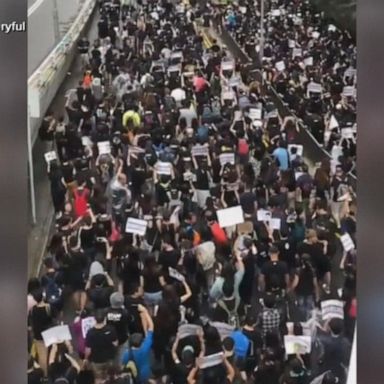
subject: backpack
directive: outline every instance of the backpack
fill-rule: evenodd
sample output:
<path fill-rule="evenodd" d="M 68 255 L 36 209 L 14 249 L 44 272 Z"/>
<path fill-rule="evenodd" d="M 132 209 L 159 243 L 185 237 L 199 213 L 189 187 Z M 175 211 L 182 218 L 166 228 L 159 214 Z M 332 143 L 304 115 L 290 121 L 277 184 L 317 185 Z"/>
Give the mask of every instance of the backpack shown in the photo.
<path fill-rule="evenodd" d="M 238 154 L 241 155 L 248 155 L 249 151 L 249 146 L 247 142 L 244 138 L 238 140 Z"/>
<path fill-rule="evenodd" d="M 80 195 L 78 189 L 74 190 L 74 198 L 75 196 L 74 204 L 74 208 L 76 216 L 79 217 L 86 215 L 88 209 L 87 205 L 88 205 L 87 197 L 84 189 Z"/>
<path fill-rule="evenodd" d="M 45 295 L 45 298 L 46 302 L 52 306 L 58 305 L 61 301 L 62 297 L 62 290 L 58 285 L 56 281 L 56 273 L 54 277 L 47 275 L 46 274 L 47 283 L 44 291 Z"/>

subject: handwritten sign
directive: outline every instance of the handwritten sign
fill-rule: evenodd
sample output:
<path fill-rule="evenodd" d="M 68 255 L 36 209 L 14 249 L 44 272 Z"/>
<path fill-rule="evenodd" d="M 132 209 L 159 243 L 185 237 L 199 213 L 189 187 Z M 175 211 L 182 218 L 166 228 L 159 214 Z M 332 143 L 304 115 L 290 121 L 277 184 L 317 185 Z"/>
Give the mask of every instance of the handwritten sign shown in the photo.
<path fill-rule="evenodd" d="M 191 151 L 193 156 L 207 156 L 209 153 L 209 149 L 207 146 L 201 145 L 196 145 L 194 146 L 193 146 Z"/>
<path fill-rule="evenodd" d="M 219 333 L 221 338 L 223 339 L 231 335 L 235 328 L 226 323 L 220 322 L 214 322 L 210 324 L 216 328 Z"/>
<path fill-rule="evenodd" d="M 45 152 L 44 157 L 47 163 L 51 163 L 50 162 L 57 159 L 57 156 L 55 151 L 51 151 L 46 153 Z"/>
<path fill-rule="evenodd" d="M 335 318 L 344 319 L 344 304 L 342 301 L 338 300 L 328 300 L 321 302 L 321 312 L 323 321 Z"/>
<path fill-rule="evenodd" d="M 311 337 L 309 336 L 303 336 L 285 335 L 284 337 L 284 341 L 285 351 L 287 355 L 294 354 L 301 354 L 299 355 L 309 354 L 311 351 Z"/>
<path fill-rule="evenodd" d="M 169 175 L 173 174 L 172 173 L 172 165 L 171 163 L 158 161 L 155 166 L 155 169 L 158 174 Z"/>
<path fill-rule="evenodd" d="M 219 210 L 217 212 L 218 221 L 221 228 L 229 227 L 232 226 L 243 223 L 244 221 L 244 216 L 243 211 L 241 206 L 237 206 L 233 207 Z"/>
<path fill-rule="evenodd" d="M 81 324 L 82 334 L 83 338 L 85 339 L 88 332 L 91 328 L 93 328 L 96 323 L 95 317 L 91 316 L 81 320 Z"/>
<path fill-rule="evenodd" d="M 127 220 L 125 231 L 127 233 L 136 234 L 142 236 L 144 236 L 146 232 L 147 224 L 148 224 L 146 220 L 143 220 L 135 218 L 129 217 Z"/>
<path fill-rule="evenodd" d="M 222 153 L 224 154 L 220 154 L 219 157 L 220 163 L 222 166 L 227 164 L 228 163 L 233 164 L 234 166 L 235 162 L 235 154 L 233 153 Z"/>
<path fill-rule="evenodd" d="M 210 355 L 202 357 L 203 358 L 198 359 L 198 365 L 200 369 L 204 369 L 212 367 L 219 365 L 223 363 L 224 353 L 222 352 L 219 353 Z"/>
<path fill-rule="evenodd" d="M 103 141 L 105 142 L 101 142 L 97 143 L 98 151 L 99 151 L 99 155 L 109 154 L 111 153 L 111 149 L 110 142 L 108 141 Z"/>
<path fill-rule="evenodd" d="M 348 233 L 346 233 L 340 237 L 340 240 L 342 244 L 345 251 L 348 252 L 355 249 L 355 245 L 351 237 Z"/>
<path fill-rule="evenodd" d="M 201 326 L 193 324 L 182 324 L 184 325 L 180 325 L 178 329 L 178 335 L 180 339 L 191 336 L 196 336 L 203 331 Z"/>
<path fill-rule="evenodd" d="M 49 329 L 41 333 L 45 346 L 48 347 L 54 344 L 60 343 L 64 341 L 70 341 L 72 338 L 68 325 L 59 325 L 61 326 L 56 326 Z"/>

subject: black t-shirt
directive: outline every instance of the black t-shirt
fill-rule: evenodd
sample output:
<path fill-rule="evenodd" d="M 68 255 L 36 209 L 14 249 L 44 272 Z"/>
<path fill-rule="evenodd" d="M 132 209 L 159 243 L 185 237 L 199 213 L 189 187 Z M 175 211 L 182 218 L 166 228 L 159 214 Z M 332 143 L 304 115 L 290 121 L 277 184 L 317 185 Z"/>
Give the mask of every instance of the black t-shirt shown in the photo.
<path fill-rule="evenodd" d="M 277 291 L 282 289 L 286 289 L 286 285 L 285 276 L 289 273 L 287 264 L 283 261 L 267 261 L 263 266 L 261 272 L 265 278 L 265 287 L 267 292 L 273 291 Z"/>
<path fill-rule="evenodd" d="M 173 377 L 173 384 L 183 384 L 187 383 L 187 378 L 193 367 L 194 366 L 189 367 L 185 366 L 182 362 L 178 362 L 180 363 L 175 364 Z"/>
<path fill-rule="evenodd" d="M 300 256 L 304 254 L 308 254 L 311 256 L 311 260 L 312 264 L 316 270 L 318 279 L 322 279 L 326 273 L 331 271 L 331 265 L 330 261 L 326 255 L 324 255 L 323 248 L 323 244 L 319 243 L 311 244 L 304 242 L 298 246 L 297 252 Z"/>
<path fill-rule="evenodd" d="M 208 172 L 200 169 L 199 168 L 196 172 L 196 181 L 195 186 L 197 190 L 209 190 L 209 181 Z"/>
<path fill-rule="evenodd" d="M 243 192 L 245 193 L 241 194 L 240 201 L 241 207 L 242 205 L 243 211 L 247 214 L 253 214 L 255 209 L 255 205 L 254 205 L 257 200 L 256 194 L 252 192 Z"/>
<path fill-rule="evenodd" d="M 111 360 L 115 357 L 116 348 L 113 344 L 114 341 L 117 341 L 117 335 L 115 329 L 111 325 L 106 325 L 100 329 L 94 328 L 90 329 L 87 334 L 85 342 L 86 342 L 86 347 L 91 348 L 90 361 L 96 363 L 103 363 L 107 362 Z"/>
<path fill-rule="evenodd" d="M 53 320 L 51 315 L 51 311 L 49 306 L 44 306 L 40 307 L 35 305 L 30 312 L 30 317 L 34 338 L 37 340 L 43 340 L 41 333 L 53 326 Z"/>
<path fill-rule="evenodd" d="M 109 307 L 110 303 L 109 301 L 110 295 L 114 292 L 114 288 L 112 287 L 94 287 L 89 290 L 88 293 L 89 298 L 92 302 L 94 306 L 94 309 L 103 309 Z"/>
<path fill-rule="evenodd" d="M 180 253 L 178 250 L 172 249 L 173 250 L 165 251 L 165 250 L 160 253 L 158 263 L 162 266 L 165 273 L 168 273 L 168 267 L 176 268 L 178 262 L 180 258 Z"/>
<path fill-rule="evenodd" d="M 288 240 L 289 239 L 281 239 L 277 244 L 278 249 L 279 247 L 279 256 L 281 260 L 286 262 L 290 268 L 294 268 L 296 263 L 295 258 L 295 249 L 294 244 L 293 242 Z"/>
<path fill-rule="evenodd" d="M 128 313 L 126 309 L 122 308 L 110 308 L 107 313 L 106 318 L 108 324 L 114 327 L 119 341 L 119 345 L 122 345 L 127 340 L 128 336 Z"/>
<path fill-rule="evenodd" d="M 313 269 L 308 265 L 301 266 L 298 271 L 299 281 L 299 282 L 295 290 L 296 293 L 301 296 L 309 296 L 313 294 L 314 292 L 314 285 L 313 280 L 315 276 L 315 270 Z"/>

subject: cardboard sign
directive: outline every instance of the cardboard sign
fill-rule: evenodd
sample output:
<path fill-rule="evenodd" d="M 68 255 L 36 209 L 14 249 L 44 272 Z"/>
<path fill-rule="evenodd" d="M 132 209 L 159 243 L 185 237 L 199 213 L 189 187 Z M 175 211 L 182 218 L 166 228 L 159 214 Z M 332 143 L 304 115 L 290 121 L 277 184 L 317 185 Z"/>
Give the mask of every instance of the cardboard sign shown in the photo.
<path fill-rule="evenodd" d="M 309 336 L 303 336 L 285 335 L 284 338 L 284 343 L 286 355 L 297 354 L 303 355 L 305 354 L 309 354 L 311 351 L 311 337 Z"/>
<path fill-rule="evenodd" d="M 321 84 L 316 83 L 312 82 L 308 84 L 307 91 L 310 93 L 320 93 L 322 92 L 322 88 Z"/>
<path fill-rule="evenodd" d="M 208 156 L 209 152 L 209 148 L 207 146 L 201 145 L 196 145 L 194 146 L 193 146 L 191 151 L 193 156 Z"/>
<path fill-rule="evenodd" d="M 271 218 L 269 221 L 269 225 L 271 229 L 276 230 L 280 230 L 281 226 L 281 219 L 279 218 Z"/>
<path fill-rule="evenodd" d="M 253 224 L 251 221 L 245 221 L 245 222 L 238 225 L 237 230 L 238 234 L 250 234 L 254 231 Z"/>
<path fill-rule="evenodd" d="M 284 71 L 286 67 L 284 61 L 280 61 L 275 64 L 275 68 L 280 72 Z"/>
<path fill-rule="evenodd" d="M 356 93 L 356 88 L 353 86 L 345 86 L 343 89 L 342 94 L 343 96 L 348 97 L 355 97 Z"/>
<path fill-rule="evenodd" d="M 309 58 L 305 58 L 303 61 L 303 64 L 306 66 L 313 66 L 313 57 L 307 57 Z"/>
<path fill-rule="evenodd" d="M 243 223 L 244 221 L 244 216 L 243 211 L 241 206 L 235 206 L 237 207 L 233 207 L 219 210 L 217 212 L 218 221 L 221 228 L 229 227 L 232 226 Z"/>
<path fill-rule="evenodd" d="M 83 338 L 85 339 L 88 332 L 91 328 L 93 328 L 96 323 L 95 317 L 91 316 L 81 320 L 81 324 L 82 334 Z"/>
<path fill-rule="evenodd" d="M 161 175 L 161 174 L 166 175 L 171 175 L 172 173 L 172 165 L 171 163 L 158 161 L 155 166 L 155 169 L 157 173 Z"/>
<path fill-rule="evenodd" d="M 289 146 L 288 144 L 288 151 L 290 155 L 293 155 L 293 153 L 292 149 L 296 148 L 296 155 L 300 156 L 301 158 L 303 155 L 303 145 L 290 144 Z"/>
<path fill-rule="evenodd" d="M 203 331 L 201 326 L 193 324 L 182 324 L 184 325 L 180 325 L 178 329 L 178 335 L 180 339 L 191 336 L 195 336 L 202 332 Z"/>
<path fill-rule="evenodd" d="M 101 142 L 97 143 L 98 151 L 99 151 L 99 155 L 110 154 L 111 152 L 111 146 L 109 141 L 103 141 L 105 142 Z"/>
<path fill-rule="evenodd" d="M 168 268 L 168 269 L 170 277 L 171 277 L 181 282 L 183 282 L 185 281 L 185 277 L 175 269 L 171 267 Z"/>
<path fill-rule="evenodd" d="M 341 134 L 342 138 L 349 139 L 354 139 L 354 132 L 353 128 L 349 127 L 345 128 L 341 128 Z"/>
<path fill-rule="evenodd" d="M 219 353 L 210 355 L 202 357 L 203 358 L 198 359 L 198 365 L 200 369 L 204 369 L 212 367 L 219 365 L 223 363 L 224 353 L 222 352 Z"/>
<path fill-rule="evenodd" d="M 344 319 L 344 304 L 342 301 L 338 300 L 328 300 L 321 302 L 321 310 L 322 318 L 324 321 L 335 318 Z"/>
<path fill-rule="evenodd" d="M 252 108 L 250 108 L 249 113 L 249 115 L 248 115 L 251 120 L 261 120 L 262 116 L 262 109 Z"/>
<path fill-rule="evenodd" d="M 260 221 L 265 222 L 269 222 L 272 217 L 271 215 L 272 215 L 270 211 L 262 209 L 259 209 L 257 212 L 257 220 Z"/>
<path fill-rule="evenodd" d="M 345 251 L 348 252 L 355 249 L 355 245 L 349 233 L 346 233 L 340 237 L 340 240 L 342 244 Z"/>
<path fill-rule="evenodd" d="M 231 335 L 235 328 L 226 323 L 220 322 L 214 322 L 210 324 L 216 328 L 219 333 L 221 338 L 223 339 Z"/>
<path fill-rule="evenodd" d="M 127 220 L 125 231 L 126 233 L 137 234 L 137 235 L 144 236 L 146 232 L 147 224 L 148 224 L 146 220 L 143 220 L 129 217 Z"/>
<path fill-rule="evenodd" d="M 49 329 L 43 332 L 42 331 L 42 336 L 45 346 L 48 347 L 54 344 L 72 340 L 72 338 L 68 325 L 59 325 L 61 326 L 56 326 Z"/>
<path fill-rule="evenodd" d="M 46 153 L 45 152 L 44 157 L 47 163 L 51 163 L 50 162 L 57 159 L 57 156 L 55 151 L 51 151 Z"/>
<path fill-rule="evenodd" d="M 302 57 L 302 49 L 300 48 L 293 48 L 292 55 L 293 58 L 298 57 Z"/>
<path fill-rule="evenodd" d="M 235 154 L 233 153 L 222 153 L 224 154 L 220 154 L 219 157 L 220 163 L 222 166 L 228 163 L 233 164 L 234 166 L 235 162 Z"/>

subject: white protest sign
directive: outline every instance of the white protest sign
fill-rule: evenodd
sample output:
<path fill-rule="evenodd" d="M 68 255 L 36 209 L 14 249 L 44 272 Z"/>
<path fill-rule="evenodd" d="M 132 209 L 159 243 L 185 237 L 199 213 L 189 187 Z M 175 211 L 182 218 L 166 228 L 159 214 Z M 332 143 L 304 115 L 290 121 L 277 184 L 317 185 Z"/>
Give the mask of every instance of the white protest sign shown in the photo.
<path fill-rule="evenodd" d="M 280 72 L 284 71 L 286 67 L 284 61 L 280 61 L 275 64 L 275 68 Z"/>
<path fill-rule="evenodd" d="M 197 178 L 196 174 L 195 174 L 190 171 L 188 171 L 184 173 L 183 176 L 184 181 L 187 181 L 196 182 Z"/>
<path fill-rule="evenodd" d="M 263 222 L 270 221 L 271 217 L 271 212 L 267 210 L 261 209 L 260 208 L 257 212 L 257 220 Z"/>
<path fill-rule="evenodd" d="M 51 163 L 50 162 L 57 159 L 57 156 L 55 151 L 51 151 L 46 153 L 45 152 L 44 157 L 47 163 Z"/>
<path fill-rule="evenodd" d="M 313 66 L 313 57 L 308 57 L 304 59 L 303 62 L 305 66 Z"/>
<path fill-rule="evenodd" d="M 275 17 L 279 17 L 281 14 L 281 13 L 280 9 L 275 9 L 271 11 L 271 16 Z"/>
<path fill-rule="evenodd" d="M 328 26 L 328 31 L 333 32 L 334 32 L 338 29 L 335 28 L 337 27 L 331 24 Z"/>
<path fill-rule="evenodd" d="M 220 154 L 219 157 L 220 163 L 222 166 L 228 163 L 233 164 L 234 166 L 235 162 L 235 154 L 233 153 L 222 153 L 224 154 Z"/>
<path fill-rule="evenodd" d="M 182 324 L 184 325 L 180 325 L 178 329 L 178 335 L 180 339 L 182 339 L 189 336 L 195 336 L 202 332 L 202 327 L 198 325 L 192 324 Z"/>
<path fill-rule="evenodd" d="M 344 73 L 344 78 L 354 78 L 356 76 L 357 70 L 351 67 L 349 67 Z"/>
<path fill-rule="evenodd" d="M 243 211 L 241 206 L 237 206 L 233 207 L 219 210 L 217 212 L 218 221 L 221 228 L 229 227 L 232 226 L 243 223 L 244 221 L 244 216 Z"/>
<path fill-rule="evenodd" d="M 239 9 L 242 14 L 246 14 L 247 12 L 247 8 L 243 6 L 239 7 Z"/>
<path fill-rule="evenodd" d="M 110 142 L 108 141 L 103 141 L 105 142 L 101 142 L 97 143 L 98 151 L 99 151 L 99 155 L 109 154 L 111 153 L 111 149 Z"/>
<path fill-rule="evenodd" d="M 296 44 L 295 45 L 295 41 L 290 39 L 289 41 L 288 39 L 288 47 L 290 48 L 294 48 Z"/>
<path fill-rule="evenodd" d="M 222 352 L 219 353 L 210 355 L 202 357 L 203 358 L 198 359 L 198 365 L 200 369 L 204 369 L 212 367 L 219 365 L 223 363 L 224 353 Z"/>
<path fill-rule="evenodd" d="M 280 230 L 281 226 L 281 219 L 279 218 L 271 218 L 269 221 L 269 225 L 271 229 L 276 230 Z"/>
<path fill-rule="evenodd" d="M 288 146 L 288 151 L 290 155 L 293 155 L 294 153 L 293 153 L 294 151 L 292 150 L 296 149 L 296 153 L 295 153 L 297 155 L 301 157 L 303 156 L 303 145 L 291 144 L 289 145 Z"/>
<path fill-rule="evenodd" d="M 83 338 L 85 339 L 88 332 L 91 328 L 93 328 L 96 323 L 95 317 L 91 316 L 81 320 L 81 324 L 82 334 Z"/>
<path fill-rule="evenodd" d="M 300 48 L 293 48 L 292 55 L 293 58 L 298 57 L 302 57 L 302 49 Z"/>
<path fill-rule="evenodd" d="M 56 326 L 49 329 L 41 333 L 45 346 L 48 347 L 54 344 L 63 342 L 64 341 L 70 341 L 72 338 L 68 325 L 59 325 L 61 326 Z"/>
<path fill-rule="evenodd" d="M 340 237 L 340 240 L 342 244 L 345 251 L 348 252 L 355 249 L 355 245 L 351 237 L 348 233 L 346 233 Z"/>
<path fill-rule="evenodd" d="M 284 343 L 286 355 L 297 354 L 303 355 L 305 354 L 309 354 L 311 351 L 311 337 L 309 336 L 303 336 L 285 335 L 284 338 Z"/>
<path fill-rule="evenodd" d="M 314 39 L 318 39 L 320 37 L 320 33 L 318 31 L 314 31 L 312 32 L 312 36 Z"/>
<path fill-rule="evenodd" d="M 220 322 L 215 322 L 211 323 L 211 325 L 216 328 L 219 333 L 221 338 L 223 339 L 231 335 L 235 328 L 232 326 L 226 323 Z"/>
<path fill-rule="evenodd" d="M 234 87 L 238 87 L 241 83 L 241 78 L 238 76 L 232 76 L 230 80 L 229 81 L 229 86 Z"/>
<path fill-rule="evenodd" d="M 88 147 L 92 147 L 93 144 L 91 140 L 88 136 L 82 136 L 81 141 L 83 146 Z"/>
<path fill-rule="evenodd" d="M 356 88 L 353 86 L 345 86 L 342 92 L 343 96 L 348 97 L 355 97 L 356 93 Z"/>
<path fill-rule="evenodd" d="M 193 146 L 191 151 L 193 156 L 207 156 L 209 152 L 209 148 L 207 146 L 201 145 L 196 145 L 194 146 Z"/>
<path fill-rule="evenodd" d="M 345 128 L 341 128 L 341 134 L 342 138 L 349 139 L 353 139 L 354 137 L 354 133 L 353 128 L 349 127 Z"/>
<path fill-rule="evenodd" d="M 171 175 L 172 173 L 172 164 L 167 162 L 158 161 L 155 166 L 155 169 L 157 173 L 161 175 L 161 174 L 166 175 Z"/>
<path fill-rule="evenodd" d="M 129 217 L 127 220 L 125 231 L 127 233 L 136 234 L 142 236 L 144 236 L 146 232 L 147 224 L 148 224 L 146 220 L 143 220 L 135 218 Z"/>
<path fill-rule="evenodd" d="M 168 268 L 168 269 L 170 277 L 171 277 L 181 282 L 183 282 L 185 279 L 185 277 L 175 269 L 171 267 Z"/>
<path fill-rule="evenodd" d="M 321 84 L 316 83 L 312 82 L 311 81 L 308 85 L 307 90 L 308 92 L 313 93 L 320 93 L 322 92 L 322 88 Z"/>
<path fill-rule="evenodd" d="M 335 318 L 344 319 L 344 304 L 342 301 L 338 300 L 328 300 L 321 302 L 321 312 L 323 321 Z"/>
<path fill-rule="evenodd" d="M 276 108 L 275 110 L 268 112 L 267 116 L 265 117 L 268 119 L 273 118 L 277 118 L 278 116 L 278 111 Z"/>
<path fill-rule="evenodd" d="M 339 127 L 339 125 L 335 117 L 334 116 L 333 114 L 330 119 L 329 125 L 329 129 L 332 130 Z"/>
<path fill-rule="evenodd" d="M 300 323 L 302 330 L 303 336 L 311 336 L 311 329 L 308 323 L 304 322 L 302 322 Z M 292 322 L 287 322 L 286 325 L 288 330 L 288 334 L 292 335 L 294 330 L 294 323 Z"/>
<path fill-rule="evenodd" d="M 251 120 L 261 120 L 262 114 L 262 110 L 260 109 L 254 108 L 250 108 L 249 113 L 249 115 L 248 115 Z"/>

